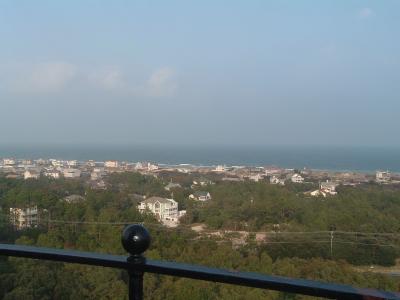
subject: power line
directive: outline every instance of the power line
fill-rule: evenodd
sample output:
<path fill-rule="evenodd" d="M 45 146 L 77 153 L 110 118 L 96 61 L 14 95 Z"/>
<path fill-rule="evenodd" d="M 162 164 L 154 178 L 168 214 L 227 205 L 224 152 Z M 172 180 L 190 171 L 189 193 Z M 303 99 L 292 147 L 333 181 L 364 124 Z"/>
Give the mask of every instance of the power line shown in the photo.
<path fill-rule="evenodd" d="M 43 220 L 43 223 L 53 223 L 72 224 L 78 224 L 97 225 L 122 225 L 137 224 L 144 225 L 144 222 L 133 222 L 129 221 L 125 222 L 109 222 L 89 221 L 74 221 L 56 220 L 52 220 L 48 219 L 50 220 Z M 148 225 L 150 224 L 145 224 Z"/>

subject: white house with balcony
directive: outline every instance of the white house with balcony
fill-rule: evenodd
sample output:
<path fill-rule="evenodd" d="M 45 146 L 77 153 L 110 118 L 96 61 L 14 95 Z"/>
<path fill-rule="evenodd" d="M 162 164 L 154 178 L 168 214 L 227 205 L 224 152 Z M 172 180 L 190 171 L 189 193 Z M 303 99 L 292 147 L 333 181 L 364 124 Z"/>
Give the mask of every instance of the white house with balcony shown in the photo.
<path fill-rule="evenodd" d="M 32 207 L 22 208 L 10 208 L 10 220 L 13 225 L 18 229 L 37 227 L 39 223 L 39 214 L 38 210 L 36 206 Z"/>
<path fill-rule="evenodd" d="M 175 200 L 171 199 L 164 198 L 158 197 L 151 197 L 139 202 L 138 207 L 139 212 L 143 213 L 148 211 L 155 215 L 162 223 L 167 224 L 170 222 L 177 224 L 179 220 L 180 215 L 178 209 L 178 204 Z"/>
<path fill-rule="evenodd" d="M 295 174 L 291 176 L 291 181 L 294 183 L 302 183 L 304 182 L 304 178 L 299 174 L 295 173 L 297 174 Z"/>

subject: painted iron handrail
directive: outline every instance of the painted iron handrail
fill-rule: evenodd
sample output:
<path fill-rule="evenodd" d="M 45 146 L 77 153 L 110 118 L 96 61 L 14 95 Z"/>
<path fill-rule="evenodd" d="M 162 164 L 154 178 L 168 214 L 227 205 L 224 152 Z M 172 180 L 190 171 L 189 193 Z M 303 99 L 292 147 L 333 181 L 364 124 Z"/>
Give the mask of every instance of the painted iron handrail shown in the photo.
<path fill-rule="evenodd" d="M 189 264 L 146 259 L 143 255 L 150 245 L 150 236 L 147 230 L 141 225 L 136 224 L 125 227 L 122 236 L 122 243 L 125 249 L 129 252 L 131 256 L 123 256 L 68 250 L 16 245 L 0 244 L 0 255 L 38 259 L 62 262 L 83 264 L 115 268 L 127 270 L 129 274 L 129 300 L 143 300 L 143 274 L 146 272 L 222 283 L 294 293 L 336 299 L 400 299 L 400 293 L 357 288 L 351 286 L 300 279 L 266 275 L 258 273 L 232 271 Z"/>

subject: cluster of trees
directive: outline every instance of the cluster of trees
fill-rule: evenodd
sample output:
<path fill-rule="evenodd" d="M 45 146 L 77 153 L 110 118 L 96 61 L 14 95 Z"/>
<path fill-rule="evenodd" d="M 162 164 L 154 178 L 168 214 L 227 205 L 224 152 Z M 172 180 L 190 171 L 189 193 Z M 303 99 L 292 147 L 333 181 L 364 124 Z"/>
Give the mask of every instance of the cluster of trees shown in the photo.
<path fill-rule="evenodd" d="M 0 178 L 0 204 L 2 211 L 0 222 L 0 239 L 5 242 L 118 254 L 124 254 L 120 240 L 122 226 L 110 224 L 114 222 L 144 222 L 150 231 L 153 239 L 151 247 L 145 255 L 150 258 L 170 260 L 219 267 L 335 282 L 388 290 L 399 290 L 399 281 L 382 275 L 356 272 L 349 263 L 354 258 L 365 257 L 371 254 L 349 245 L 344 248 L 335 248 L 336 260 L 332 260 L 327 245 L 314 245 L 312 240 L 307 244 L 290 247 L 284 244 L 270 244 L 260 245 L 250 238 L 246 245 L 235 247 L 229 242 L 210 239 L 197 239 L 197 234 L 183 226 L 173 229 L 164 228 L 153 217 L 139 214 L 136 208 L 137 200 L 132 199 L 131 194 L 170 196 L 170 192 L 164 191 L 165 182 L 159 179 L 130 173 L 114 174 L 109 179 L 110 189 L 105 191 L 93 191 L 85 188 L 84 184 L 78 181 L 50 180 L 46 179 L 25 181 Z M 265 230 L 271 228 L 271 224 L 282 224 L 281 229 L 302 230 L 325 230 L 334 223 L 338 230 L 372 230 L 382 232 L 393 232 L 398 229 L 400 213 L 400 192 L 388 191 L 379 187 L 365 187 L 357 189 L 343 188 L 337 197 L 324 200 L 307 198 L 292 187 L 278 187 L 263 183 L 218 183 L 207 188 L 212 194 L 213 200 L 202 205 L 187 199 L 188 190 L 175 190 L 174 196 L 188 211 L 187 223 L 203 222 L 214 228 L 233 228 Z M 122 271 L 104 268 L 3 257 L 0 261 L 0 298 L 8 299 L 127 299 L 127 274 Z M 307 297 L 289 295 L 281 293 L 164 276 L 145 274 L 145 295 L 150 299 L 307 299 Z M 37 228 L 16 232 L 8 225 L 7 212 L 10 207 L 16 207 L 37 205 L 48 210 L 51 219 L 62 222 L 45 222 Z M 85 201 L 78 203 L 67 203 L 61 199 L 70 194 L 79 194 L 85 197 Z M 391 253 L 375 248 L 374 257 L 396 257 L 399 253 Z M 111 223 L 107 224 L 76 224 L 62 223 L 63 220 L 70 221 Z"/>
<path fill-rule="evenodd" d="M 337 230 L 350 231 L 381 232 L 398 232 L 400 228 L 400 194 L 398 190 L 385 189 L 381 186 L 367 185 L 356 187 L 340 187 L 338 195 L 326 198 L 320 197 L 311 197 L 301 192 L 296 192 L 292 186 L 284 187 L 261 182 L 256 183 L 252 182 L 230 183 L 223 182 L 206 188 L 212 194 L 213 200 L 200 207 L 193 207 L 193 214 L 187 222 L 203 222 L 212 228 L 233 229 L 232 225 L 247 230 L 256 231 L 271 230 L 274 224 L 279 224 L 289 230 L 329 230 L 333 225 Z"/>

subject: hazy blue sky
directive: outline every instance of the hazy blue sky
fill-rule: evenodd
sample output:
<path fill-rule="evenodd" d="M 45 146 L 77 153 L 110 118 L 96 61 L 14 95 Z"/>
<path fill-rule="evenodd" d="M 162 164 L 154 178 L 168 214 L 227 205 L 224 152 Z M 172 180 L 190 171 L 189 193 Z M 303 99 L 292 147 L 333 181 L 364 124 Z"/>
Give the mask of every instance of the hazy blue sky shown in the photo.
<path fill-rule="evenodd" d="M 400 0 L 358 1 L 345 0 L 321 1 L 216 1 L 30 1 L 0 0 L 0 106 L 0 144 L 58 143 L 113 144 L 251 144 L 388 145 L 400 146 Z"/>

